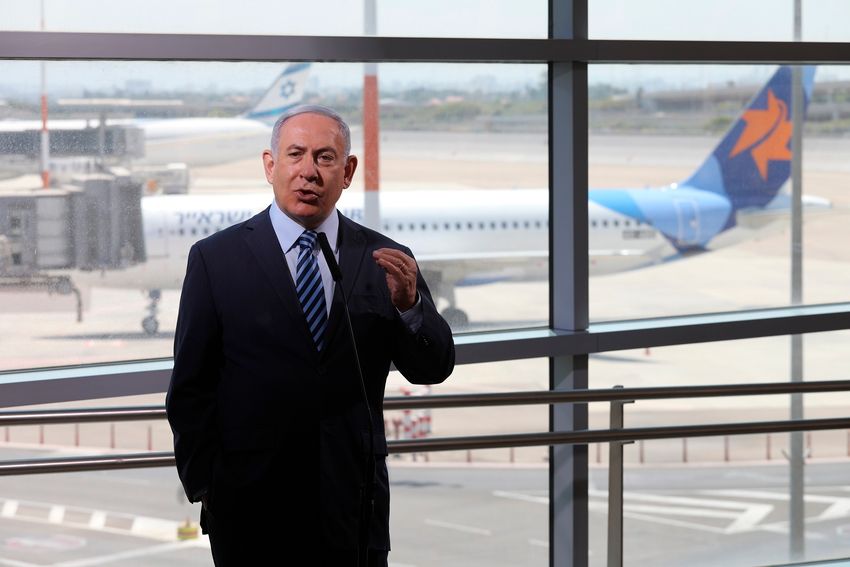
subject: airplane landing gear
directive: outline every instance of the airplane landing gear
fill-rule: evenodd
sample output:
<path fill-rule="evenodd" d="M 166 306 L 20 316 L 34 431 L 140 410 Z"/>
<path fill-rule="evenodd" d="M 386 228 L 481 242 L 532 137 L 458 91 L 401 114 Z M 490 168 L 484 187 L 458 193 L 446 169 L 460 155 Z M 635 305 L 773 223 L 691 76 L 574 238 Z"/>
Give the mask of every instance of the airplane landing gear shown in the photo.
<path fill-rule="evenodd" d="M 469 325 L 469 318 L 465 311 L 455 307 L 449 306 L 440 313 L 453 330 L 461 330 L 465 328 Z"/>
<path fill-rule="evenodd" d="M 466 312 L 457 307 L 454 283 L 443 278 L 443 274 L 438 271 L 425 271 L 422 276 L 428 283 L 435 297 L 443 299 L 448 302 L 448 306 L 441 311 L 441 314 L 452 329 L 456 331 L 465 329 L 469 324 L 469 318 Z"/>
<path fill-rule="evenodd" d="M 153 289 L 148 292 L 150 302 L 147 308 L 149 314 L 142 320 L 141 324 L 144 331 L 147 335 L 154 335 L 157 333 L 159 324 L 157 317 L 158 309 L 158 304 L 161 298 L 161 290 L 157 289 Z"/>

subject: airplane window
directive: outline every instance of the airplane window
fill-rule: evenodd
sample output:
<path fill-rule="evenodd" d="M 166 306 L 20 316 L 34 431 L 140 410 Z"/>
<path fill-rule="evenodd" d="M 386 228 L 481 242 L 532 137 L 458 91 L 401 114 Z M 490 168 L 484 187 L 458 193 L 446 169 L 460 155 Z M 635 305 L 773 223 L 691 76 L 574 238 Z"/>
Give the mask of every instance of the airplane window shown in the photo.
<path fill-rule="evenodd" d="M 420 227 L 422 231 L 423 230 L 427 230 L 427 223 L 421 223 Z"/>
<path fill-rule="evenodd" d="M 439 224 L 437 223 L 433 223 L 432 226 L 432 230 L 436 231 L 439 230 Z"/>
<path fill-rule="evenodd" d="M 617 220 L 613 220 L 612 223 L 614 227 L 618 227 L 619 225 L 619 221 Z"/>
<path fill-rule="evenodd" d="M 483 222 L 480 222 L 479 224 L 479 228 L 480 230 L 484 230 L 486 226 L 487 225 Z"/>
<path fill-rule="evenodd" d="M 416 229 L 416 225 L 414 223 L 410 223 L 409 225 L 409 229 L 412 231 Z"/>
<path fill-rule="evenodd" d="M 497 223 L 495 222 L 491 222 L 490 224 L 490 228 L 495 230 L 497 227 Z"/>
<path fill-rule="evenodd" d="M 606 227 L 606 229 L 608 225 L 608 221 L 607 220 L 603 220 L 602 223 L 602 227 Z"/>
<path fill-rule="evenodd" d="M 508 227 L 508 223 L 506 221 L 502 221 L 502 223 L 501 224 L 503 229 L 507 229 Z"/>
<path fill-rule="evenodd" d="M 596 228 L 597 226 L 597 222 L 596 220 L 592 220 L 591 222 L 591 226 L 592 228 Z"/>
<path fill-rule="evenodd" d="M 470 222 L 467 223 L 467 227 L 470 231 L 471 230 L 474 228 L 474 223 Z"/>
<path fill-rule="evenodd" d="M 457 230 L 461 230 L 462 228 L 462 223 L 458 222 L 455 225 L 455 226 Z"/>
<path fill-rule="evenodd" d="M 631 223 L 630 222 L 629 220 L 625 220 L 623 224 L 624 224 L 625 227 L 629 227 Z"/>
<path fill-rule="evenodd" d="M 399 231 L 403 231 L 404 227 L 405 226 L 401 223 L 400 222 L 397 226 L 397 230 Z"/>
<path fill-rule="evenodd" d="M 390 229 L 390 225 L 385 223 L 383 226 L 383 230 L 385 231 L 389 231 Z"/>
<path fill-rule="evenodd" d="M 178 232 L 180 236 L 183 236 L 184 234 L 184 229 L 180 228 Z"/>
<path fill-rule="evenodd" d="M 535 221 L 535 228 L 541 228 L 541 223 L 538 219 L 538 221 Z"/>
<path fill-rule="evenodd" d="M 517 221 L 513 221 L 512 226 L 514 229 L 518 229 L 519 227 L 519 223 Z"/>
<path fill-rule="evenodd" d="M 206 235 L 210 234 L 209 233 L 209 228 L 207 227 L 206 226 L 203 230 L 203 234 Z"/>
<path fill-rule="evenodd" d="M 450 230 L 451 228 L 451 224 L 449 223 L 444 223 L 444 226 L 445 230 Z"/>
<path fill-rule="evenodd" d="M 191 235 L 196 236 L 197 234 L 197 229 L 193 227 L 191 230 Z"/>
<path fill-rule="evenodd" d="M 523 224 L 525 229 L 529 229 L 530 227 L 530 222 L 525 220 Z"/>

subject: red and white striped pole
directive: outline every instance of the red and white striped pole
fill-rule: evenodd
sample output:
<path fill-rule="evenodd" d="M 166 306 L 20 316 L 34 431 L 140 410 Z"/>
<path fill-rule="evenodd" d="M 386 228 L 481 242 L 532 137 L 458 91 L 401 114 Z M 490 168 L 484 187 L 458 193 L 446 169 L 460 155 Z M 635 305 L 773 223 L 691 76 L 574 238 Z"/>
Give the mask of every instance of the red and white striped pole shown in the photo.
<path fill-rule="evenodd" d="M 364 178 L 364 216 L 363 221 L 366 226 L 375 230 L 381 230 L 381 221 L 379 195 L 379 179 L 380 175 L 379 162 L 379 99 L 377 75 L 377 63 L 370 62 L 364 64 L 363 101 L 363 134 L 364 138 L 363 156 Z M 372 36 L 377 35 L 376 0 L 364 0 L 364 35 Z"/>
<path fill-rule="evenodd" d="M 42 122 L 41 137 L 41 158 L 40 163 L 41 169 L 42 187 L 46 189 L 50 186 L 49 159 L 49 148 L 48 113 L 46 79 L 46 64 L 43 60 L 40 65 L 41 75 L 41 118 Z M 40 27 L 41 31 L 45 31 L 44 6 L 44 0 L 41 0 L 41 18 Z"/>

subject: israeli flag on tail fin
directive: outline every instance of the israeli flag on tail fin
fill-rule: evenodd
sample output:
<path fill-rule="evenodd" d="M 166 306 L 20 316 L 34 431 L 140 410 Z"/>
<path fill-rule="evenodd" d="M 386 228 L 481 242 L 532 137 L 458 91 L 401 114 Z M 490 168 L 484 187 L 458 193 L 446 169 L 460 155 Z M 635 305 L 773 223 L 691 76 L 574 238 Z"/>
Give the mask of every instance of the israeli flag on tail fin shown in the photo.
<path fill-rule="evenodd" d="M 266 92 L 254 108 L 244 115 L 245 118 L 272 123 L 285 111 L 301 103 L 309 74 L 310 63 L 298 63 L 287 66 L 276 80 Z"/>
<path fill-rule="evenodd" d="M 680 185 L 716 193 L 728 198 L 734 211 L 752 208 L 762 208 L 772 201 L 789 177 L 791 166 L 792 104 L 792 69 L 786 65 L 779 68 L 770 80 L 756 95 L 699 169 Z M 803 67 L 804 113 L 813 92 L 815 67 Z M 734 223 L 734 215 L 730 215 L 729 223 Z"/>

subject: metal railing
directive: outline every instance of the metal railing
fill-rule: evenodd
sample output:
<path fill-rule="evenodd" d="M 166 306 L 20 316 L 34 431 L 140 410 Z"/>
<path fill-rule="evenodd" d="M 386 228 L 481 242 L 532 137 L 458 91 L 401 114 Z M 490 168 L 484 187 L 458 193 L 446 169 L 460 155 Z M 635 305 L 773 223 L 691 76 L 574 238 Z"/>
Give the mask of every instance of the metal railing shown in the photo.
<path fill-rule="evenodd" d="M 622 566 L 623 462 L 623 445 L 639 440 L 681 438 L 842 429 L 850 429 L 850 417 L 843 418 L 767 421 L 624 428 L 624 405 L 635 401 L 660 399 L 816 393 L 850 391 L 850 381 L 816 381 L 800 383 L 768 383 L 672 387 L 622 388 L 569 391 L 527 391 L 507 393 L 387 397 L 383 409 L 390 410 L 461 408 L 546 404 L 610 402 L 610 429 L 566 431 L 432 438 L 388 441 L 388 447 L 391 454 L 574 444 L 609 443 L 608 558 L 608 566 Z M 147 452 L 142 453 L 97 455 L 78 457 L 14 460 L 0 462 L 0 476 L 173 466 L 176 461 L 172 452 Z M 165 408 L 160 406 L 0 412 L 0 426 L 11 426 L 151 420 L 166 418 Z"/>

